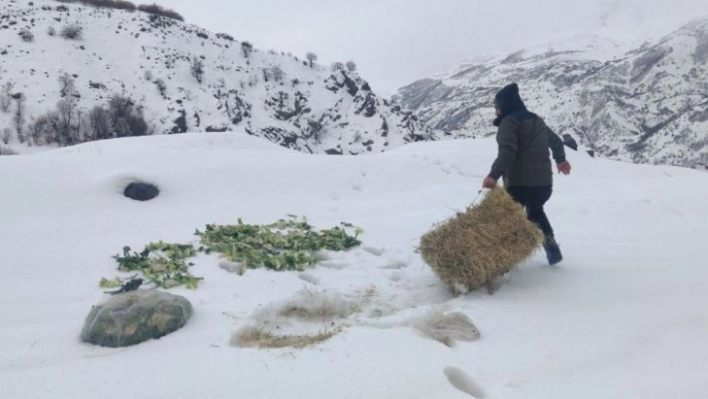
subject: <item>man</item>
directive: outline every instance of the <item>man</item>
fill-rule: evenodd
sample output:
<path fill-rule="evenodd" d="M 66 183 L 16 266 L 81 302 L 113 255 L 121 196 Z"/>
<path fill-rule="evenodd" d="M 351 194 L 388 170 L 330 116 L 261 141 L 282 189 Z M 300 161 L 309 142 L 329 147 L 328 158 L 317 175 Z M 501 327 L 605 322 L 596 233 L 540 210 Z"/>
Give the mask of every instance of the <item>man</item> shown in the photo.
<path fill-rule="evenodd" d="M 495 188 L 499 178 L 503 176 L 505 188 L 511 196 L 526 209 L 528 219 L 538 225 L 545 235 L 543 244 L 549 264 L 556 264 L 563 259 L 560 249 L 555 239 L 552 227 L 543 209 L 544 205 L 550 198 L 552 193 L 553 173 L 549 151 L 550 147 L 559 172 L 568 175 L 571 169 L 570 163 L 566 160 L 562 141 L 544 122 L 538 115 L 528 111 L 520 97 L 517 84 L 513 83 L 498 91 L 495 97 L 496 118 L 493 125 L 499 127 L 496 138 L 498 145 L 498 155 L 492 166 L 490 173 L 484 180 L 483 188 Z"/>

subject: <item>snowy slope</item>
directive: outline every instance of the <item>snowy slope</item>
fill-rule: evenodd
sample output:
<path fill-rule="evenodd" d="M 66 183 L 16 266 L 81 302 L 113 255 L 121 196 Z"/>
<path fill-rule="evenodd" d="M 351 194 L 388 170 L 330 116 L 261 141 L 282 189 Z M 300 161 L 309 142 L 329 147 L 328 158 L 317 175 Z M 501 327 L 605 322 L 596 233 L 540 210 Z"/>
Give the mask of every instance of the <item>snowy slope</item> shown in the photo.
<path fill-rule="evenodd" d="M 28 129 L 33 120 L 56 108 L 59 101 L 68 98 L 61 94 L 60 76 L 67 74 L 73 77 L 75 92 L 68 97 L 76 99 L 78 109 L 85 117 L 94 106 L 107 104 L 110 97 L 116 94 L 131 98 L 141 110 L 154 133 L 224 131 L 239 127 L 284 146 L 305 152 L 355 153 L 377 152 L 409 142 L 434 138 L 433 134 L 408 113 L 380 98 L 355 71 L 332 71 L 329 65 L 304 65 L 304 58 L 254 48 L 250 55 L 244 56 L 241 42 L 227 35 L 207 31 L 196 26 L 165 18 L 155 18 L 144 12 L 132 12 L 45 0 L 31 2 L 11 1 L 0 3 L 0 87 L 12 82 L 11 95 L 23 94 L 25 99 L 24 130 Z M 0 113 L 0 126 L 11 127 L 13 147 L 20 149 L 13 120 L 16 107 L 13 100 L 10 110 Z M 61 37 L 62 28 L 75 24 L 82 28 L 81 38 L 76 41 Z M 203 62 L 203 78 L 201 84 L 189 71 L 195 57 Z M 33 41 L 24 41 L 19 35 L 24 29 L 34 35 Z M 165 83 L 164 94 L 157 87 L 159 80 Z M 275 75 L 274 68 L 282 71 L 282 76 Z M 47 33 L 51 28 L 56 32 L 53 36 Z"/>
<path fill-rule="evenodd" d="M 548 267 L 541 253 L 509 274 L 495 293 L 477 292 L 455 298 L 414 251 L 423 232 L 473 202 L 496 151 L 493 139 L 415 143 L 381 154 L 342 157 L 302 154 L 241 132 L 193 134 L 105 140 L 38 154 L 0 158 L 0 247 L 3 288 L 0 292 L 0 385 L 5 398 L 196 398 L 504 398 L 545 399 L 588 398 L 703 398 L 708 387 L 704 371 L 708 367 L 706 258 L 708 176 L 705 172 L 666 166 L 632 165 L 569 152 L 574 174 L 555 178 L 554 196 L 546 206 L 566 258 L 558 267 Z M 304 273 L 250 270 L 240 277 L 220 269 L 216 257 L 197 257 L 193 273 L 205 278 L 197 290 L 172 289 L 192 302 L 195 314 L 183 329 L 162 339 L 123 349 L 94 348 L 79 342 L 78 335 L 91 306 L 105 298 L 96 281 L 116 274 L 114 256 L 125 244 L 136 248 L 155 240 L 190 242 L 194 231 L 208 223 L 269 223 L 290 213 L 304 216 L 319 229 L 347 221 L 363 228 L 362 246 L 345 253 L 326 254 L 322 263 Z M 323 343 L 303 349 L 239 349 L 229 345 L 231 334 L 297 297 L 304 290 L 357 305 L 360 311 L 346 317 L 344 331 Z M 469 316 L 481 333 L 481 339 L 448 347 L 408 326 L 432 313 L 455 311 Z M 142 203 L 123 198 L 122 187 L 133 180 L 148 180 L 159 185 L 163 193 L 153 201 Z"/>
<path fill-rule="evenodd" d="M 484 136 L 495 132 L 490 122 L 493 118 L 492 100 L 495 92 L 508 83 L 517 82 L 528 107 L 542 115 L 558 133 L 569 134 L 579 140 L 582 146 L 602 156 L 625 161 L 698 167 L 708 164 L 708 98 L 706 94 L 708 78 L 708 19 L 699 19 L 660 39 L 629 50 L 622 45 L 597 36 L 585 35 L 533 49 L 527 49 L 505 56 L 459 66 L 442 75 L 421 80 L 401 89 L 397 97 L 408 109 L 413 110 L 431 127 L 470 137 Z"/>

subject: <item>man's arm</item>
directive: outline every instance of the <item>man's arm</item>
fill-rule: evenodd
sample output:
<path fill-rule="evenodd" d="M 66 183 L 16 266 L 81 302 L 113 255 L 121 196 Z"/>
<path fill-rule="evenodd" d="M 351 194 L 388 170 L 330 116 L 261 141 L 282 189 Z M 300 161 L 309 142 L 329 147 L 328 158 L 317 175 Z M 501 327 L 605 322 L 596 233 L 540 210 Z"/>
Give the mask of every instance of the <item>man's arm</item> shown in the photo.
<path fill-rule="evenodd" d="M 498 154 L 496 159 L 492 165 L 489 176 L 495 180 L 497 180 L 510 169 L 517 155 L 518 149 L 518 139 L 517 134 L 518 126 L 507 117 L 500 125 L 496 138 L 498 145 Z"/>
<path fill-rule="evenodd" d="M 552 152 L 552 155 L 557 164 L 562 163 L 566 161 L 564 146 L 563 142 L 557 134 L 549 127 L 547 127 L 547 131 L 549 146 Z"/>
<path fill-rule="evenodd" d="M 571 170 L 571 164 L 566 160 L 564 146 L 563 142 L 558 135 L 557 135 L 547 126 L 548 138 L 549 146 L 552 152 L 553 157 L 556 162 L 557 167 L 559 172 L 565 175 L 570 174 Z"/>

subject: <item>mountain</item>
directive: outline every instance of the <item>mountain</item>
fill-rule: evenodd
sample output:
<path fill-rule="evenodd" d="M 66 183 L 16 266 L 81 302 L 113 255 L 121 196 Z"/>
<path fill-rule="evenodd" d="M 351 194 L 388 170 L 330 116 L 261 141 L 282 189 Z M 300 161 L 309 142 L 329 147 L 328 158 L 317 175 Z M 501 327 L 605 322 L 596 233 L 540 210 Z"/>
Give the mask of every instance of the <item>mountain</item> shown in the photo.
<path fill-rule="evenodd" d="M 357 72 L 355 65 L 323 66 L 288 54 L 259 50 L 249 43 L 222 33 L 215 33 L 160 14 L 93 6 L 80 2 L 37 0 L 28 2 L 4 1 L 0 7 L 0 109 L 0 133 L 13 147 L 22 147 L 19 142 L 36 135 L 38 144 L 73 144 L 94 138 L 163 133 L 226 131 L 239 128 L 289 148 L 311 153 L 352 154 L 380 151 L 414 141 L 437 138 L 435 133 L 418 122 L 416 117 L 378 96 Z M 123 5 L 132 3 L 110 0 L 102 3 Z"/>
<path fill-rule="evenodd" d="M 470 137 L 488 136 L 494 132 L 491 122 L 493 115 L 492 101 L 495 92 L 508 83 L 517 82 L 528 107 L 542 115 L 556 132 L 576 138 L 581 146 L 609 158 L 640 163 L 658 163 L 692 167 L 708 165 L 708 19 L 698 19 L 691 22 L 661 39 L 627 50 L 620 44 L 592 35 L 577 36 L 571 40 L 460 65 L 441 75 L 420 80 L 400 89 L 395 98 L 432 127 L 454 134 Z"/>

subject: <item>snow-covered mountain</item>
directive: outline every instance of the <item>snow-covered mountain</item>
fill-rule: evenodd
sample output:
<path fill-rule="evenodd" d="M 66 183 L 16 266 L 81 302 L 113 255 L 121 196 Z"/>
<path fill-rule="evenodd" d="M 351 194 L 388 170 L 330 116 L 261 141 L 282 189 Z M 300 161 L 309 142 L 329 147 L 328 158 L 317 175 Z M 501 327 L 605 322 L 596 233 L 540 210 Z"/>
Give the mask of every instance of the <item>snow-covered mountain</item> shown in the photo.
<path fill-rule="evenodd" d="M 80 2 L 34 1 L 3 1 L 0 8 L 0 135 L 16 146 L 34 135 L 41 144 L 71 144 L 93 138 L 133 135 L 149 132 L 162 133 L 224 131 L 240 128 L 289 148 L 312 153 L 353 154 L 382 151 L 409 142 L 435 138 L 435 134 L 418 122 L 416 117 L 379 97 L 356 71 L 355 65 L 323 66 L 289 54 L 258 50 L 247 42 L 241 42 L 225 34 L 211 32 L 177 20 L 143 12 L 94 7 Z M 100 122 L 126 110 L 129 114 L 122 124 L 110 120 L 104 127 Z M 47 128 L 57 134 L 42 134 Z M 106 112 L 94 111 L 97 106 Z"/>
<path fill-rule="evenodd" d="M 493 134 L 493 96 L 498 89 L 511 82 L 519 82 L 522 97 L 530 108 L 543 116 L 558 133 L 570 135 L 580 141 L 581 146 L 613 159 L 643 163 L 663 163 L 693 167 L 708 164 L 708 18 L 693 21 L 664 37 L 628 51 L 620 44 L 591 35 L 579 36 L 567 41 L 516 52 L 512 54 L 460 65 L 441 75 L 421 80 L 400 89 L 396 98 L 433 128 L 471 137 Z"/>

